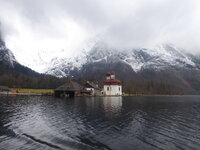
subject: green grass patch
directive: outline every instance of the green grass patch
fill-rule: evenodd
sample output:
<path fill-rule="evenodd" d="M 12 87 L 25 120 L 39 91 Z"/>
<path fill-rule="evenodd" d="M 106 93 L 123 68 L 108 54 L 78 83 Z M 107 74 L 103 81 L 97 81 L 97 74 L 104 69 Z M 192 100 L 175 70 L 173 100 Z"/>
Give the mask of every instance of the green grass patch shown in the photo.
<path fill-rule="evenodd" d="M 39 93 L 43 94 L 47 93 L 51 93 L 55 92 L 51 89 L 25 89 L 15 88 L 11 90 L 15 93 L 36 93 L 41 94 Z"/>

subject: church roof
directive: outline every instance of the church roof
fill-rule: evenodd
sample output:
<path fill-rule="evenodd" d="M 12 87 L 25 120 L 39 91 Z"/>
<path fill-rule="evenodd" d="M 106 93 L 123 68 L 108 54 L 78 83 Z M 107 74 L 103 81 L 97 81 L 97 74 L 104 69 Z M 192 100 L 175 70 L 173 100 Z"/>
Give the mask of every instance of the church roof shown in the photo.
<path fill-rule="evenodd" d="M 108 79 L 104 81 L 104 85 L 121 85 L 121 81 L 116 79 Z"/>

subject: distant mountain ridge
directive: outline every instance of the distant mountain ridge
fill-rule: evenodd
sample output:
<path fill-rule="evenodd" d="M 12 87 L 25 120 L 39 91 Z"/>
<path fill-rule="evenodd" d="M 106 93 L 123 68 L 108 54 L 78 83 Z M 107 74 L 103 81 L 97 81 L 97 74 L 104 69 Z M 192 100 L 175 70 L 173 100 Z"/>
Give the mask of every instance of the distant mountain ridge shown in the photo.
<path fill-rule="evenodd" d="M 97 43 L 89 52 L 85 53 L 81 53 L 81 55 L 73 58 L 67 59 L 62 58 L 62 59 L 57 58 L 53 59 L 47 68 L 45 73 L 60 77 L 63 76 L 77 76 L 74 74 L 81 74 L 83 70 L 87 69 L 86 66 L 90 66 L 95 64 L 97 65 L 107 65 L 109 66 L 118 63 L 133 69 L 131 70 L 136 73 L 146 69 L 158 70 L 162 70 L 168 68 L 175 69 L 179 68 L 190 69 L 195 69 L 200 70 L 200 56 L 189 54 L 180 49 L 177 48 L 172 45 L 161 45 L 153 49 L 131 49 L 125 50 L 111 49 L 101 42 L 101 44 Z"/>

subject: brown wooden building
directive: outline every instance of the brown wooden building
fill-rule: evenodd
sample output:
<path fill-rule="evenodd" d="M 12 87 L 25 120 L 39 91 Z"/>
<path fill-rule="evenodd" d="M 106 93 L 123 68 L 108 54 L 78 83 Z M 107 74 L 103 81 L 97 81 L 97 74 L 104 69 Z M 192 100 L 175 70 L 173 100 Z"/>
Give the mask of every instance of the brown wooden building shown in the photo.
<path fill-rule="evenodd" d="M 83 86 L 82 86 L 76 82 L 75 81 L 71 81 L 71 80 L 66 83 L 60 86 L 54 90 L 54 93 L 56 97 L 74 97 L 76 95 L 80 95 L 81 91 L 82 90 L 84 89 Z"/>

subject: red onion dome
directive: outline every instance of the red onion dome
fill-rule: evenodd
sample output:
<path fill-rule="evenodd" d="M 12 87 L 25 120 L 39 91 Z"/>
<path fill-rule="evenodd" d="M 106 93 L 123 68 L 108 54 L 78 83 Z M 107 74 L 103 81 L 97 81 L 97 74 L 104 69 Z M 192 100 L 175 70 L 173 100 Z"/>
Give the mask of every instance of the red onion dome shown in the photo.
<path fill-rule="evenodd" d="M 115 75 L 115 72 L 110 72 L 110 75 Z"/>
<path fill-rule="evenodd" d="M 110 76 L 111 74 L 112 73 L 108 72 L 107 71 L 106 76 Z"/>

